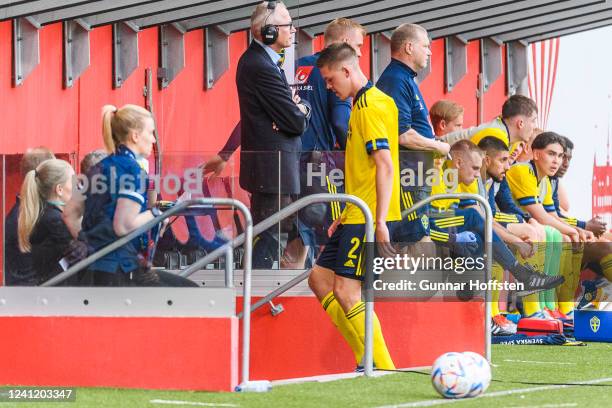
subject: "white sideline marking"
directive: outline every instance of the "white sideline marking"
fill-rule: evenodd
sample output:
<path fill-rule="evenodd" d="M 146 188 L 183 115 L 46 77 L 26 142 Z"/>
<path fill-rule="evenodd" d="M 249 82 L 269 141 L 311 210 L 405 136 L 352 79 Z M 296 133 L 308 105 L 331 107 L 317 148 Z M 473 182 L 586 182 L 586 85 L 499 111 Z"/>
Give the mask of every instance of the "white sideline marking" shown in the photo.
<path fill-rule="evenodd" d="M 578 405 L 577 403 L 564 403 L 562 404 L 546 404 L 542 405 L 526 406 L 512 406 L 506 408 L 557 408 L 574 407 Z"/>
<path fill-rule="evenodd" d="M 349 372 L 351 373 L 346 373 L 332 374 L 308 377 L 297 378 L 278 380 L 271 381 L 272 386 L 288 385 L 293 384 L 298 384 L 308 382 L 318 382 L 322 383 L 327 382 L 345 379 L 349 379 L 364 376 L 364 373 Z M 374 377 L 378 377 L 387 375 L 401 373 L 397 371 L 380 371 L 374 370 Z M 423 366 L 421 367 L 415 367 L 403 369 L 401 370 L 427 370 L 431 368 L 431 366 Z"/>
<path fill-rule="evenodd" d="M 378 408 L 396 408 L 419 407 L 423 407 L 446 404 L 450 404 L 465 401 L 472 401 L 476 399 L 497 397 L 514 394 L 528 393 L 556 389 L 561 389 L 581 385 L 597 384 L 599 383 L 612 382 L 612 378 L 601 378 L 592 380 L 577 382 L 571 384 L 555 385 L 509 390 L 487 393 L 475 398 L 453 399 L 441 399 L 420 401 L 395 405 L 389 405 L 377 407 Z"/>
<path fill-rule="evenodd" d="M 566 362 L 555 362 L 549 361 L 551 362 L 541 361 L 520 360 L 507 359 L 502 360 L 505 362 L 530 363 L 535 364 L 547 364 L 568 365 L 576 365 L 576 363 Z"/>
<path fill-rule="evenodd" d="M 214 407 L 239 407 L 239 405 L 232 404 L 218 403 L 210 403 L 190 401 L 165 400 L 159 399 L 150 400 L 150 403 L 155 404 L 179 405 L 199 406 Z"/>

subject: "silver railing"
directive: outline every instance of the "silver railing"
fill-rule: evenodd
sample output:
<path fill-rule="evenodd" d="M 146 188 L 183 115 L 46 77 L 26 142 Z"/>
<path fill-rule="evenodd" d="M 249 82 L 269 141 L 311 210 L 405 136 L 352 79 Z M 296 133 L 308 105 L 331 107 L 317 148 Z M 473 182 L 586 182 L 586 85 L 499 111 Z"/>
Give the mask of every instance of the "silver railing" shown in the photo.
<path fill-rule="evenodd" d="M 492 231 L 492 224 L 493 216 L 488 202 L 478 195 L 462 193 L 457 193 L 453 194 L 445 194 L 437 195 L 418 202 L 402 214 L 403 218 L 408 214 L 419 209 L 430 202 L 442 199 L 460 199 L 465 198 L 475 200 L 484 205 L 485 211 L 485 234 L 484 239 L 485 243 L 486 263 L 486 281 L 491 280 L 491 267 L 492 257 L 491 253 Z M 309 277 L 310 271 L 306 270 L 293 278 L 288 282 L 269 293 L 258 301 L 251 305 L 250 311 L 251 313 L 260 308 L 297 285 Z M 491 362 L 491 340 L 490 336 L 491 314 L 491 306 L 488 292 L 485 290 L 485 332 L 486 358 Z M 260 229 L 259 224 L 253 228 L 255 233 L 259 233 Z M 238 318 L 242 318 L 243 314 L 242 312 L 237 315 Z M 206 262 L 213 262 L 215 259 Z M 218 256 L 222 255 L 221 251 Z"/>
<path fill-rule="evenodd" d="M 272 227 L 282 220 L 311 204 L 331 202 L 342 202 L 354 204 L 363 212 L 366 226 L 366 237 L 365 242 L 374 242 L 374 236 L 373 217 L 366 203 L 358 197 L 344 194 L 314 194 L 302 198 L 292 203 L 253 227 L 253 234 L 257 235 Z M 373 376 L 373 319 L 374 305 L 371 297 L 366 297 L 365 320 L 364 359 L 364 372 L 366 376 Z M 179 274 L 183 277 L 187 277 L 225 254 L 229 248 L 236 248 L 244 243 L 246 236 L 242 234 L 226 244 L 218 248 L 196 262 Z M 308 277 L 308 270 L 268 295 L 265 299 L 276 297 Z M 250 302 L 245 299 L 243 315 L 245 319 L 255 308 L 261 306 L 262 300 L 249 307 Z M 368 278 L 366 275 L 366 283 Z"/>
<path fill-rule="evenodd" d="M 434 201 L 449 199 L 468 199 L 477 201 L 484 207 L 485 213 L 485 231 L 484 235 L 485 253 L 485 282 L 491 281 L 492 259 L 493 216 L 488 200 L 477 194 L 459 193 L 450 193 L 448 194 L 442 194 L 431 196 L 418 202 L 402 213 L 402 218 L 409 214 Z M 485 290 L 485 322 L 484 326 L 485 332 L 485 357 L 490 363 L 491 359 L 491 302 L 489 290 Z"/>
<path fill-rule="evenodd" d="M 252 216 L 246 205 L 237 200 L 229 198 L 202 198 L 200 199 L 188 200 L 180 203 L 121 238 L 72 266 L 64 272 L 45 282 L 40 286 L 53 286 L 72 276 L 108 254 L 116 250 L 142 234 L 150 230 L 169 217 L 180 214 L 184 209 L 210 208 L 224 206 L 237 208 L 243 214 L 245 221 L 245 233 L 240 235 L 243 239 L 242 243 L 246 242 L 244 253 L 244 274 L 243 295 L 245 304 L 251 304 L 251 271 L 253 228 Z M 250 339 L 250 309 L 246 308 L 243 317 L 243 342 L 242 365 L 242 379 L 244 384 L 249 383 Z M 226 258 L 225 282 L 227 287 L 232 287 L 227 283 L 233 283 L 232 254 L 229 251 L 225 252 Z M 230 248 L 226 244 L 224 248 Z"/>

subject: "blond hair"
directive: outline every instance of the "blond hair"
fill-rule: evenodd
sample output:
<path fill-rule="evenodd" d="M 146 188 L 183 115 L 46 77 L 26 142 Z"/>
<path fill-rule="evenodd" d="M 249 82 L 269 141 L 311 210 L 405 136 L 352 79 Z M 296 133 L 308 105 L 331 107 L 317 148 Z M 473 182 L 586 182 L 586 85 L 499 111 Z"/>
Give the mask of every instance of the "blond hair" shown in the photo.
<path fill-rule="evenodd" d="M 419 33 L 423 33 L 427 35 L 427 31 L 421 26 L 416 24 L 406 23 L 397 27 L 393 32 L 391 38 L 391 49 L 392 53 L 396 53 L 402 50 L 406 42 L 413 41 L 417 41 Z"/>
<path fill-rule="evenodd" d="M 449 100 L 439 100 L 431 106 L 429 112 L 431 121 L 435 130 L 439 125 L 442 120 L 448 123 L 456 119 L 464 113 L 464 108 L 459 104 L 453 101 Z"/>
<path fill-rule="evenodd" d="M 69 180 L 71 167 L 69 163 L 63 160 L 55 159 L 50 159 L 39 164 L 37 168 L 28 172 L 25 177 L 20 194 L 20 203 L 18 223 L 18 241 L 20 250 L 25 253 L 31 251 L 30 236 L 34 227 L 38 221 L 43 210 L 46 202 L 53 194 L 57 185 L 65 184 Z"/>
<path fill-rule="evenodd" d="M 329 46 L 331 44 L 335 42 L 341 41 L 342 39 L 347 37 L 352 30 L 359 30 L 361 34 L 365 37 L 367 33 L 366 29 L 360 24 L 355 21 L 348 18 L 341 17 L 333 20 L 327 26 L 324 32 L 324 40 L 325 46 Z"/>
<path fill-rule="evenodd" d="M 102 109 L 102 129 L 105 147 L 110 154 L 114 153 L 118 145 L 126 142 L 131 131 L 142 131 L 144 127 L 144 123 L 147 118 L 152 118 L 151 113 L 142 107 L 136 105 L 128 104 L 119 109 L 112 105 L 105 105 Z"/>

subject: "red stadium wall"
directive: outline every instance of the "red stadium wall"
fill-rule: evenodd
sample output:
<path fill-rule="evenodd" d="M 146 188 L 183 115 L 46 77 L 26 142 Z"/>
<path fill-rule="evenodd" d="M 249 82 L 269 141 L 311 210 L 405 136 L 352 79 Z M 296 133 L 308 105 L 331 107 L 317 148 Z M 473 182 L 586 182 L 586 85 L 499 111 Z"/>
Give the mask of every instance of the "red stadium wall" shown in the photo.
<path fill-rule="evenodd" d="M 441 99 L 450 99 L 464 106 L 464 127 L 474 126 L 478 124 L 478 103 L 477 96 L 480 61 L 480 45 L 478 40 L 469 42 L 467 48 L 467 73 L 454 87 L 450 93 L 445 93 L 444 66 L 444 39 L 437 39 L 432 42 L 431 72 L 420 85 L 421 90 L 428 107 Z M 501 107 L 506 99 L 505 80 L 505 62 L 502 57 L 502 73 L 496 81 L 491 84 L 488 90 L 483 96 L 483 115 L 484 121 L 490 120 L 501 114 Z M 505 47 L 502 47 L 503 56 Z"/>
<path fill-rule="evenodd" d="M 4 369 L 0 371 L 0 384 L 40 386 L 72 386 L 229 391 L 238 383 L 240 365 L 239 322 L 236 318 L 77 317 L 3 317 L 0 322 L 8 336 L 0 336 L 0 357 L 4 363 Z M 355 368 L 354 356 L 314 296 L 306 297 L 281 297 L 276 301 L 283 304 L 285 312 L 272 317 L 265 306 L 252 314 L 250 378 L 254 380 L 273 380 L 352 372 Z M 482 302 L 399 302 L 377 302 L 376 309 L 390 354 L 398 368 L 429 366 L 440 355 L 449 351 L 473 351 L 484 355 L 484 311 Z"/>
<path fill-rule="evenodd" d="M 71 89 L 62 89 L 62 24 L 43 26 L 40 35 L 41 63 L 19 88 L 11 86 L 11 22 L 1 22 L 0 27 L 0 113 L 0 154 L 11 154 L 6 175 L 1 175 L 6 186 L 5 209 L 10 210 L 20 183 L 17 163 L 20 155 L 29 147 L 45 145 L 76 164 L 87 152 L 101 147 L 100 111 L 103 104 L 143 104 L 144 70 L 151 67 L 156 74 L 158 29 L 148 29 L 139 33 L 139 66 L 118 90 L 112 90 L 112 70 L 111 27 L 100 27 L 90 32 L 91 64 Z M 139 319 L 138 326 L 123 327 L 121 319 L 79 318 L 77 324 L 69 318 L 2 318 L 3 325 L 12 335 L 1 339 L 2 359 L 10 363 L 1 382 L 44 385 L 65 384 L 143 387 L 144 383 L 130 383 L 138 373 L 126 373 L 126 383 L 114 382 L 111 369 L 113 362 L 128 370 L 119 355 L 134 351 L 127 346 L 113 347 L 120 325 L 134 344 L 149 341 L 165 350 L 183 346 L 184 338 L 164 335 L 142 338 L 143 333 L 155 333 L 160 323 L 153 320 Z M 182 152 L 197 158 L 198 153 L 215 152 L 222 146 L 239 117 L 236 90 L 234 82 L 237 61 L 247 46 L 245 32 L 230 35 L 230 67 L 211 90 L 205 90 L 203 79 L 204 66 L 203 35 L 201 29 L 185 34 L 185 67 L 165 90 L 153 87 L 154 105 L 166 168 L 180 169 Z M 340 372 L 354 369 L 350 352 L 314 298 L 282 298 L 286 312 L 274 318 L 262 309 L 253 315 L 252 377 L 269 379 Z M 450 349 L 484 351 L 484 340 L 478 328 L 483 326 L 481 304 L 380 303 L 376 306 L 384 329 L 390 351 L 400 366 L 430 365 L 434 357 Z M 442 98 L 449 98 L 465 106 L 465 125 L 475 125 L 477 121 L 477 79 L 479 67 L 479 45 L 477 41 L 468 45 L 468 73 L 448 95 L 444 91 L 443 40 L 435 40 L 432 45 L 432 73 L 421 85 L 428 106 Z M 498 114 L 504 99 L 504 79 L 502 74 L 485 96 L 485 120 Z M 197 381 L 205 347 L 185 350 L 180 364 L 190 368 L 191 378 Z M 188 387 L 202 390 L 201 384 L 192 383 L 176 385 L 175 378 L 165 376 L 177 367 L 164 360 L 165 370 L 152 372 L 146 379 L 153 388 L 162 387 L 154 372 L 161 372 L 174 388 Z M 215 333 L 209 322 L 197 319 L 179 319 L 189 333 Z M 154 364 L 162 354 L 148 348 L 140 350 L 134 357 L 147 368 L 147 358 Z M 73 351 L 82 349 L 86 341 L 93 351 L 80 367 L 74 365 Z M 360 63 L 366 74 L 370 75 L 370 37 L 365 42 Z M 213 389 L 229 389 L 235 382 L 235 372 L 224 372 L 225 383 Z M 100 377 L 93 379 L 83 370 L 90 363 Z M 36 351 L 32 355 L 10 354 L 15 349 Z M 34 363 L 31 359 L 33 355 L 53 357 Z M 315 51 L 323 46 L 321 37 L 315 39 Z M 53 336 L 31 336 L 35 329 Z M 286 349 L 305 350 L 310 352 L 287 354 Z M 231 337 L 231 327 L 225 325 L 222 332 Z M 106 351 L 112 351 L 117 360 L 107 359 Z M 77 382 L 65 380 L 70 372 Z M 54 365 L 65 364 L 71 371 Z M 218 344 L 229 345 L 226 338 Z M 337 353 L 330 357 L 329 349 Z"/>
<path fill-rule="evenodd" d="M 62 28 L 60 23 L 42 27 L 40 34 L 40 63 L 21 86 L 14 88 L 11 84 L 11 22 L 0 22 L 0 95 L 0 124 L 0 154 L 22 154 L 28 147 L 46 145 L 76 165 L 85 154 L 102 146 L 100 127 L 100 109 L 105 104 L 144 103 L 145 68 L 153 68 L 155 77 L 158 60 L 158 28 L 147 29 L 139 33 L 139 66 L 124 83 L 121 89 L 112 89 L 112 32 L 110 26 L 96 28 L 90 32 L 91 64 L 71 88 L 62 89 Z M 237 62 L 247 45 L 245 32 L 231 34 L 230 39 L 230 67 L 211 90 L 205 90 L 203 80 L 204 65 L 203 36 L 201 29 L 185 34 L 185 67 L 165 90 L 153 87 L 154 104 L 166 171 L 170 169 L 175 172 L 205 160 L 205 152 L 212 153 L 220 148 L 239 119 L 237 96 L 234 80 Z M 453 99 L 465 107 L 465 126 L 477 124 L 477 80 L 479 68 L 479 42 L 474 41 L 468 44 L 468 72 L 449 94 L 444 93 L 444 40 L 437 40 L 432 43 L 432 72 L 421 85 L 426 102 L 429 106 L 441 98 Z M 484 119 L 488 120 L 497 115 L 505 98 L 504 91 L 505 80 L 503 73 L 484 96 Z M 10 210 L 21 182 L 16 165 L 19 155 L 9 161 L 5 178 L 5 211 Z M 370 76 L 370 38 L 366 37 L 362 50 L 361 67 Z M 321 36 L 314 40 L 314 49 L 318 50 L 324 45 Z M 235 167 L 231 173 L 238 174 Z"/>
<path fill-rule="evenodd" d="M 102 146 L 100 134 L 100 109 L 103 104 L 143 103 L 144 70 L 148 67 L 157 68 L 157 28 L 148 29 L 139 33 L 139 67 L 125 82 L 122 88 L 113 90 L 111 84 L 112 51 L 110 26 L 97 28 L 90 32 L 91 64 L 72 88 L 62 89 L 62 65 L 61 24 L 46 25 L 41 31 L 41 63 L 20 87 L 12 88 L 11 80 L 11 22 L 1 22 L 0 27 L 0 68 L 0 100 L 3 106 L 0 116 L 3 126 L 0 130 L 0 153 L 21 153 L 29 147 L 45 144 L 55 151 L 77 153 L 79 158 L 85 153 Z M 230 67 L 211 90 L 204 90 L 203 77 L 203 35 L 201 29 L 185 34 L 185 68 L 165 90 L 154 89 L 154 101 L 164 153 L 195 151 L 214 151 L 221 147 L 239 117 L 234 77 L 237 61 L 246 48 L 246 32 L 236 33 L 230 37 Z M 429 105 L 442 98 L 452 99 L 464 105 L 466 125 L 476 123 L 476 94 L 479 63 L 479 43 L 475 40 L 468 45 L 468 73 L 449 94 L 444 93 L 443 39 L 432 42 L 432 72 L 420 86 Z M 502 75 L 485 95 L 485 120 L 497 115 L 504 98 L 504 76 Z M 361 64 L 366 74 L 370 74 L 370 49 L 368 36 L 364 44 Z M 321 49 L 322 39 L 316 38 L 315 49 Z"/>

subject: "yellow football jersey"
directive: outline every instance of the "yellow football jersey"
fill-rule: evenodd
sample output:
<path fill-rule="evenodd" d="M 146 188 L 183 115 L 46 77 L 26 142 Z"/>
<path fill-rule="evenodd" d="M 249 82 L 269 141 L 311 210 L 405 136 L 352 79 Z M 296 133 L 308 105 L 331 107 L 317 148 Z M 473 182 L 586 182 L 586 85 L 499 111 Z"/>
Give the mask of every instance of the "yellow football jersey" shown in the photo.
<path fill-rule="evenodd" d="M 552 188 L 549 178 L 545 175 L 538 183 L 536 168 L 534 162 L 523 162 L 512 165 L 505 175 L 512 194 L 513 199 L 519 206 L 523 207 L 533 204 L 542 204 L 544 208 L 547 212 L 554 212 L 556 211 L 552 197 Z"/>
<path fill-rule="evenodd" d="M 444 182 L 444 172 L 448 167 L 448 160 L 446 160 L 439 168 L 437 184 L 433 185 L 431 193 L 432 196 L 436 195 L 454 193 L 458 190 L 457 186 L 447 186 Z M 459 199 L 439 199 L 431 202 L 431 207 L 438 212 L 442 212 L 447 211 L 452 208 L 457 206 L 459 203 Z"/>
<path fill-rule="evenodd" d="M 390 151 L 394 167 L 392 195 L 386 221 L 397 221 L 401 219 L 400 206 L 400 190 L 398 151 L 398 110 L 393 99 L 375 87 L 371 86 L 360 92 L 355 99 L 350 118 L 345 156 L 345 190 L 347 194 L 355 195 L 365 201 L 371 211 L 375 222 L 377 201 L 376 188 L 376 165 L 370 154 L 377 150 L 386 149 Z M 346 224 L 361 224 L 365 222 L 363 214 L 359 208 L 348 202 L 342 214 L 341 223 Z"/>
<path fill-rule="evenodd" d="M 502 141 L 509 149 L 512 158 L 514 159 L 524 148 L 525 143 L 521 141 L 517 141 L 511 144 L 508 129 L 500 116 L 491 121 L 478 126 L 453 132 L 443 136 L 441 140 L 452 144 L 461 139 L 468 139 L 477 145 L 486 137 L 494 137 Z"/>

